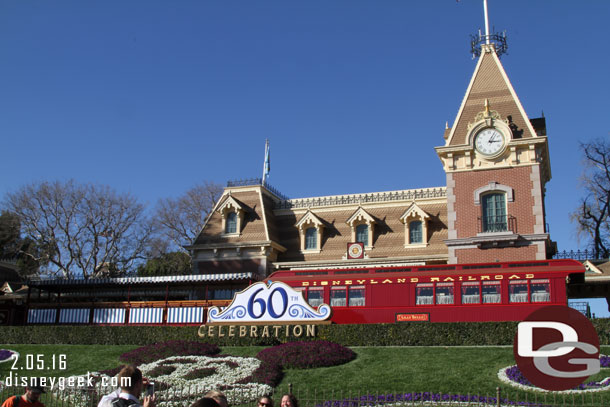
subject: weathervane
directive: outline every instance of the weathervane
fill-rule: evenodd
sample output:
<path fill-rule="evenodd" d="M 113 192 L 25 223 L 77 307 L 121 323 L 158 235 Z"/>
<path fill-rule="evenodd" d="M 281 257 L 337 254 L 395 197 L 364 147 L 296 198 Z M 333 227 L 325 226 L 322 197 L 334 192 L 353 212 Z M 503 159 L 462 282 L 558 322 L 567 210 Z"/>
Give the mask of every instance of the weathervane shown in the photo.
<path fill-rule="evenodd" d="M 499 57 L 503 54 L 507 53 L 508 46 L 506 40 L 506 32 L 500 33 L 489 33 L 489 20 L 488 15 L 487 0 L 483 0 L 484 6 L 485 28 L 485 34 L 483 35 L 479 29 L 478 35 L 471 35 L 471 53 L 473 54 L 473 58 L 480 56 L 483 48 L 483 44 L 488 45 L 493 44 L 496 53 Z"/>

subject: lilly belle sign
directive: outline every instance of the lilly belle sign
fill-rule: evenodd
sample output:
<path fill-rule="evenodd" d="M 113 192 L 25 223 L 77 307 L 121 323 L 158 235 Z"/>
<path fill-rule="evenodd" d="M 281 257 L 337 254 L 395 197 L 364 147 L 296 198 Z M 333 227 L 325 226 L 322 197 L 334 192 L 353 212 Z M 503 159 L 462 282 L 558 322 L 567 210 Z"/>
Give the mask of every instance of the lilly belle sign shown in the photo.
<path fill-rule="evenodd" d="M 275 337 L 284 333 L 314 332 L 310 327 L 303 328 L 294 324 L 302 323 L 306 324 L 323 323 L 328 320 L 331 314 L 331 308 L 326 304 L 322 304 L 315 309 L 306 302 L 301 293 L 284 283 L 280 282 L 272 282 L 268 285 L 262 281 L 251 285 L 243 291 L 236 294 L 231 304 L 222 311 L 217 307 L 211 307 L 208 312 L 207 329 L 203 326 L 199 329 L 199 336 L 212 336 L 214 331 L 211 326 L 216 325 L 230 325 L 227 330 L 227 336 L 259 336 L 259 329 L 252 329 L 256 325 L 273 325 L 271 329 L 261 329 L 261 336 L 266 336 L 273 332 Z M 249 330 L 235 325 L 251 325 Z M 220 326 L 215 336 L 220 335 Z M 234 335 L 229 334 L 234 331 Z"/>

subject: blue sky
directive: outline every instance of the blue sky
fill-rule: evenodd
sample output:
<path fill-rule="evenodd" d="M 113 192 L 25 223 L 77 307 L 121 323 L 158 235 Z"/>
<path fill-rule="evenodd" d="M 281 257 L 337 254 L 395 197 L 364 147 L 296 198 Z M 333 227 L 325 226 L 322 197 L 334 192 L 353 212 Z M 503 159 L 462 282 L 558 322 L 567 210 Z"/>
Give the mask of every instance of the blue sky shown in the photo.
<path fill-rule="evenodd" d="M 446 179 L 433 147 L 442 145 L 445 122 L 453 123 L 476 62 L 469 53 L 469 35 L 484 27 L 482 0 L 392 1 L 329 0 L 287 1 L 75 1 L 5 0 L 0 3 L 0 133 L 3 154 L 0 163 L 0 196 L 29 182 L 52 179 L 102 183 L 133 194 L 153 207 L 158 198 L 176 196 L 203 179 L 223 184 L 229 180 L 261 176 L 265 138 L 270 138 L 272 159 L 269 183 L 290 197 L 299 197 L 442 186 Z M 608 110 L 610 50 L 608 45 L 610 2 L 603 0 L 574 1 L 560 0 L 488 0 L 491 25 L 508 33 L 509 53 L 501 60 L 530 118 L 546 115 L 553 177 L 547 187 L 547 222 L 560 250 L 583 247 L 568 216 L 578 205 L 581 166 L 578 142 L 609 136 Z"/>

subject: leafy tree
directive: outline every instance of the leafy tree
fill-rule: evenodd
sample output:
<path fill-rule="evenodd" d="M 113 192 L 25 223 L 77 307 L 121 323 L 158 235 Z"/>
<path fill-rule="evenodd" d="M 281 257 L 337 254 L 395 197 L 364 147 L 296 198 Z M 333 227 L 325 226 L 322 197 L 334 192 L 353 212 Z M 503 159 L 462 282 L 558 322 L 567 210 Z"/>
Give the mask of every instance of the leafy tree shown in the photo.
<path fill-rule="evenodd" d="M 205 182 L 195 186 L 187 191 L 181 196 L 175 199 L 169 198 L 160 200 L 157 205 L 154 218 L 159 231 L 164 238 L 171 242 L 174 248 L 181 250 L 183 245 L 190 243 L 195 239 L 200 232 L 208 215 L 213 209 L 222 193 L 223 187 L 212 182 Z"/>
<path fill-rule="evenodd" d="M 139 266 L 137 272 L 138 276 L 151 276 L 174 275 L 180 275 L 191 274 L 192 266 L 190 256 L 184 252 L 172 252 L 163 254 L 158 257 L 149 260 L 144 264 Z"/>
<path fill-rule="evenodd" d="M 591 142 L 580 144 L 586 161 L 582 179 L 585 192 L 578 209 L 572 214 L 572 218 L 578 225 L 579 234 L 587 238 L 596 258 L 608 258 L 610 254 L 610 142 L 606 139 L 598 139 Z"/>
<path fill-rule="evenodd" d="M 133 271 L 145 257 L 146 251 L 152 232 L 152 226 L 145 214 L 145 208 L 131 195 L 118 193 L 110 187 L 90 184 L 79 184 L 74 181 L 58 182 L 43 182 L 27 185 L 5 196 L 4 207 L 19 219 L 22 236 L 34 245 L 36 250 L 20 250 L 27 260 L 39 262 L 43 273 L 68 277 L 82 276 L 88 278 L 105 268 L 109 268 L 122 274 Z"/>

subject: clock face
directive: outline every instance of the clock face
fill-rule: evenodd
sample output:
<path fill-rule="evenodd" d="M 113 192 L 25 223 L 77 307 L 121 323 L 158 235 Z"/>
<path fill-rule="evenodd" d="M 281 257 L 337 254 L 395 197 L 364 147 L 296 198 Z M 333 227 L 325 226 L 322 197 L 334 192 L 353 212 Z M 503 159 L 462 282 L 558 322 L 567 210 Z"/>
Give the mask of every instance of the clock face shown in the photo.
<path fill-rule="evenodd" d="M 348 258 L 353 259 L 362 258 L 363 256 L 363 244 L 361 243 L 352 243 L 348 244 Z"/>
<path fill-rule="evenodd" d="M 475 137 L 475 146 L 476 150 L 482 154 L 490 156 L 495 154 L 502 150 L 505 144 L 504 136 L 501 132 L 494 128 L 486 128 L 478 133 Z"/>

